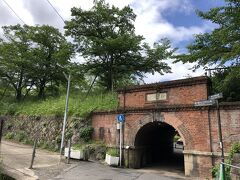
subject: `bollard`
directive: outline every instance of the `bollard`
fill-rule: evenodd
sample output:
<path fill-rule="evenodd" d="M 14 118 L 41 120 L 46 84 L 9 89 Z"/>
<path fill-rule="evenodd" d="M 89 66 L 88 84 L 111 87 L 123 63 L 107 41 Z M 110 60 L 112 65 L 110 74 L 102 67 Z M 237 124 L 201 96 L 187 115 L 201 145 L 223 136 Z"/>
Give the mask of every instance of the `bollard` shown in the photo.
<path fill-rule="evenodd" d="M 0 118 L 0 143 L 1 143 L 3 131 L 4 123 L 4 118 Z"/>
<path fill-rule="evenodd" d="M 34 160 L 36 151 L 37 139 L 34 140 L 33 150 L 31 162 L 29 169 L 32 169 L 33 167 Z"/>

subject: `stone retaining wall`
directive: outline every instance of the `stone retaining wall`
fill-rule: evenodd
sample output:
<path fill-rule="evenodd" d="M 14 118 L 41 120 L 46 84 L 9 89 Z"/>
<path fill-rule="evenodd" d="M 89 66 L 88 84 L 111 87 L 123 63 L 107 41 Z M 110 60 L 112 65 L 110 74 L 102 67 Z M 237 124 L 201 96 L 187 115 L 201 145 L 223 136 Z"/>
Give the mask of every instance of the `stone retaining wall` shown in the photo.
<path fill-rule="evenodd" d="M 48 146 L 48 148 L 57 150 L 60 147 L 62 129 L 63 117 L 53 117 L 55 116 L 50 117 L 38 116 L 17 116 L 13 117 L 6 117 L 4 124 L 3 135 L 7 138 L 13 139 L 17 139 L 21 141 L 27 143 L 31 143 L 36 137 L 41 145 Z M 79 129 L 89 124 L 87 121 L 83 119 L 74 117 L 71 117 L 67 119 L 65 139 L 66 140 L 72 135 L 73 144 L 79 140 Z"/>

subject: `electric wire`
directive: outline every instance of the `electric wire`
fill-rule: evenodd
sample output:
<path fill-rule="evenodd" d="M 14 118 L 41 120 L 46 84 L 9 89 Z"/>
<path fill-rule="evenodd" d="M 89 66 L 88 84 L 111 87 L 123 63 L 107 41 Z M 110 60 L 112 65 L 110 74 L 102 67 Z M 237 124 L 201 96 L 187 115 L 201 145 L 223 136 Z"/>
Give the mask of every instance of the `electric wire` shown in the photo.
<path fill-rule="evenodd" d="M 63 18 L 56 9 L 51 3 L 49 0 L 46 0 L 51 7 L 53 8 L 56 13 L 61 19 L 63 22 L 64 24 L 65 22 L 65 20 Z"/>
<path fill-rule="evenodd" d="M 18 18 L 23 24 L 26 24 L 22 19 L 13 9 L 5 0 L 2 0 L 7 6 Z"/>

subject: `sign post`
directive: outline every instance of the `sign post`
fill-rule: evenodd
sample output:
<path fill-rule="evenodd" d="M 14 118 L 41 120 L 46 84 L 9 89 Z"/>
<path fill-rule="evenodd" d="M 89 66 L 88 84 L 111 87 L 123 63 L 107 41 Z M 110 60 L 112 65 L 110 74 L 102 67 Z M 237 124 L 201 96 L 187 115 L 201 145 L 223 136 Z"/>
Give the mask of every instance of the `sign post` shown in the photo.
<path fill-rule="evenodd" d="M 214 100 L 216 101 L 217 113 L 218 126 L 219 136 L 219 141 L 221 152 L 221 165 L 220 163 L 221 169 L 221 175 L 223 180 L 225 180 L 225 174 L 224 159 L 224 149 L 223 147 L 222 132 L 221 124 L 220 111 L 218 99 L 223 98 L 223 94 L 221 93 L 219 93 L 214 95 L 209 96 L 209 99 Z"/>
<path fill-rule="evenodd" d="M 125 116 L 123 114 L 119 114 L 117 117 L 117 121 L 119 122 L 120 126 L 120 137 L 119 148 L 119 152 L 120 158 L 119 156 L 120 162 L 120 168 L 122 165 L 122 137 L 123 139 L 122 134 L 123 123 L 125 120 Z"/>
<path fill-rule="evenodd" d="M 224 180 L 225 180 L 225 175 L 224 158 L 224 152 L 222 136 L 221 122 L 220 115 L 220 111 L 218 99 L 219 99 L 223 98 L 223 94 L 221 93 L 217 93 L 219 94 L 215 94 L 208 97 L 208 100 L 204 100 L 200 101 L 194 103 L 194 106 L 210 106 L 216 104 L 217 110 L 218 129 L 219 133 L 219 141 L 221 152 L 221 165 L 220 163 L 221 171 L 221 179 Z"/>
<path fill-rule="evenodd" d="M 120 122 L 120 143 L 119 147 L 120 151 L 120 166 L 121 168 L 122 156 L 122 122 Z"/>

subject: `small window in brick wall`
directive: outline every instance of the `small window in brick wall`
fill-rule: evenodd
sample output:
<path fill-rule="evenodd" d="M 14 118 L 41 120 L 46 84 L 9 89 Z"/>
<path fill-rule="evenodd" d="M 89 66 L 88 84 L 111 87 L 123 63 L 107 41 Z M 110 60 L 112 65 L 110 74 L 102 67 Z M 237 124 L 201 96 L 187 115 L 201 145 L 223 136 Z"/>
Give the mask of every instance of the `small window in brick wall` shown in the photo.
<path fill-rule="evenodd" d="M 104 127 L 100 127 L 99 130 L 99 139 L 102 140 L 104 139 Z"/>

